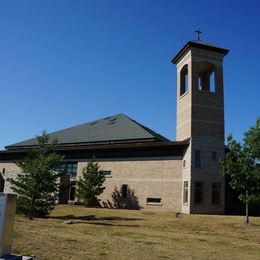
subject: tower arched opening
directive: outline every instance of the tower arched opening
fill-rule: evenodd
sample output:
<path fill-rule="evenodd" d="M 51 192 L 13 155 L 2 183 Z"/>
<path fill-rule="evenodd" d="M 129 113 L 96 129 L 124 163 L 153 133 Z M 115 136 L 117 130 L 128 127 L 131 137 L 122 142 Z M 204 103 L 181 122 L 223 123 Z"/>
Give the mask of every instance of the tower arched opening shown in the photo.
<path fill-rule="evenodd" d="M 204 62 L 200 62 L 198 68 L 198 90 L 208 91 L 211 92 L 215 92 L 215 65 L 209 62 L 203 61 Z"/>

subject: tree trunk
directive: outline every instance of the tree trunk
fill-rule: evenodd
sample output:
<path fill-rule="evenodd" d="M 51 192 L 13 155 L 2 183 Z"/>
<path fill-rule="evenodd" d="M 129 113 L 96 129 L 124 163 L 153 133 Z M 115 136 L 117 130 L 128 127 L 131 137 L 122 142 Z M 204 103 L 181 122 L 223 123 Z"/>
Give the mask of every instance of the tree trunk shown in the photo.
<path fill-rule="evenodd" d="M 34 219 L 32 217 L 32 209 L 35 202 L 35 194 L 36 188 L 33 189 L 32 199 L 31 197 L 31 202 L 29 210 L 29 217 L 28 215 L 29 219 L 30 220 Z"/>
<path fill-rule="evenodd" d="M 250 223 L 249 222 L 249 216 L 248 203 L 248 190 L 246 190 L 246 224 Z"/>

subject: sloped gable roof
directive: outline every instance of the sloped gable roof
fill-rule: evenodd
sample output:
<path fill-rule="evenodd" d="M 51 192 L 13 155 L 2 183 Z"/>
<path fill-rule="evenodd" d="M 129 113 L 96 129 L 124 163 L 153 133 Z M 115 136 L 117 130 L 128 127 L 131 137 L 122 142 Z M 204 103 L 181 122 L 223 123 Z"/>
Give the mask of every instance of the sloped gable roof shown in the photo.
<path fill-rule="evenodd" d="M 158 134 L 152 130 L 135 121 L 123 114 L 118 114 L 113 116 L 108 117 L 94 121 L 51 133 L 50 134 L 50 140 L 58 139 L 59 145 L 63 146 L 77 144 L 105 143 L 121 142 L 156 141 L 169 141 L 168 139 Z M 37 138 L 34 138 L 27 140 L 4 147 L 7 149 L 14 149 L 31 146 L 37 145 Z"/>

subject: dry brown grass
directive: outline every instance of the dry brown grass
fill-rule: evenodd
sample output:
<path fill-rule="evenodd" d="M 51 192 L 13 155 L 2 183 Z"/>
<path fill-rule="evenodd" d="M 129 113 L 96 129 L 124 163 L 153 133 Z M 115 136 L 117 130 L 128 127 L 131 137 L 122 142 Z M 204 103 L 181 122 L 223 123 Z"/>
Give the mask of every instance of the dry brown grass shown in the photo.
<path fill-rule="evenodd" d="M 232 216 L 181 215 L 178 219 L 173 213 L 104 209 L 94 209 L 81 206 L 59 205 L 52 213 L 49 218 L 30 221 L 20 216 L 16 216 L 13 246 L 13 252 L 25 254 L 35 254 L 39 260 L 66 259 L 163 259 L 260 259 L 260 218 L 250 217 L 251 225 L 244 225 L 244 217 Z M 73 224 L 65 224 L 64 220 L 72 220 Z"/>

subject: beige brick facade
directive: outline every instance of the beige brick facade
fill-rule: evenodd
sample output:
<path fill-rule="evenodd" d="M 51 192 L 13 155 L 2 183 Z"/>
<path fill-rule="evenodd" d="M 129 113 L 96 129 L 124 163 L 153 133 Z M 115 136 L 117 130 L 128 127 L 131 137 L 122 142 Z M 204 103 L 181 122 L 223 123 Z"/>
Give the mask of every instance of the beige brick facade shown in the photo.
<path fill-rule="evenodd" d="M 126 205 L 125 208 L 134 208 L 134 207 L 147 210 L 174 211 L 181 211 L 182 191 L 182 157 L 175 157 L 177 158 L 165 159 L 151 159 L 127 160 L 102 160 L 98 162 L 101 170 L 111 171 L 111 175 L 106 178 L 104 185 L 106 187 L 104 191 L 99 197 L 101 205 L 105 207 L 116 207 L 118 202 L 127 203 L 127 200 L 131 199 L 137 204 L 133 205 Z M 21 171 L 13 162 L 0 163 L 0 167 L 5 169 L 4 178 L 16 178 Z M 120 194 L 122 185 L 128 185 L 128 199 L 118 199 L 122 201 L 117 201 L 113 196 L 117 190 Z M 78 178 L 82 175 L 82 169 L 86 166 L 88 161 L 78 161 Z M 12 193 L 9 182 L 5 181 L 5 192 Z M 147 198 L 153 198 L 160 199 L 160 202 L 147 202 Z"/>
<path fill-rule="evenodd" d="M 128 193 L 134 195 L 139 208 L 149 210 L 176 211 L 181 211 L 182 183 L 182 158 L 178 157 L 177 158 L 167 159 L 149 159 L 131 160 L 109 161 L 99 161 L 100 170 L 111 171 L 111 176 L 107 177 L 104 186 L 106 187 L 100 198 L 101 205 L 104 206 L 113 207 L 117 203 L 112 197 L 116 190 L 120 191 L 123 184 L 128 186 Z M 159 203 L 147 203 L 147 198 L 156 198 L 162 201 Z M 82 168 L 87 165 L 87 162 L 78 162 L 79 172 L 81 172 Z"/>

